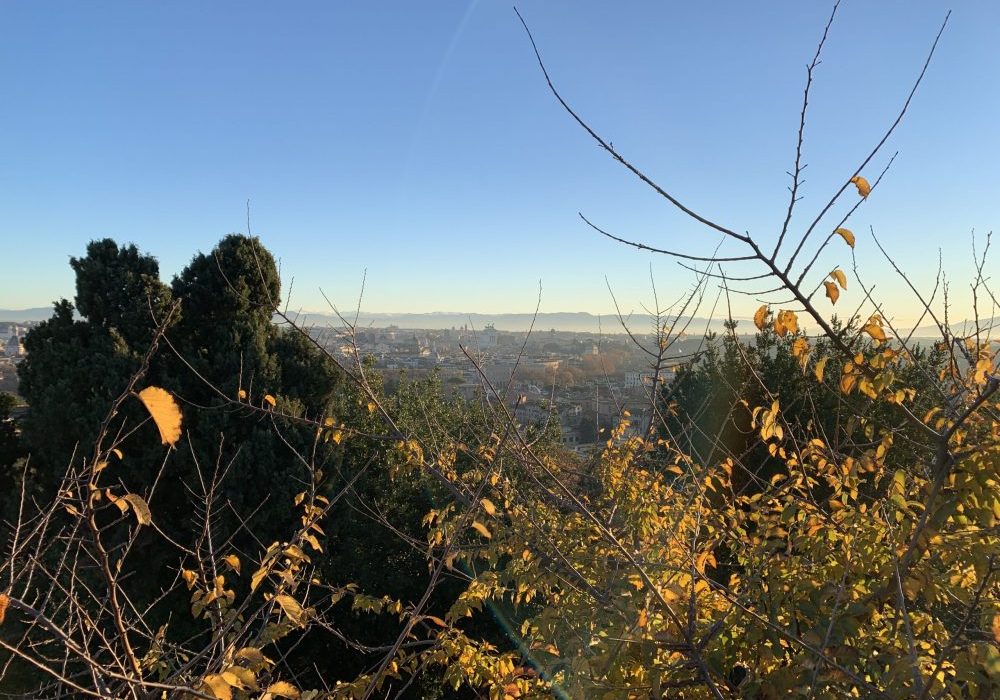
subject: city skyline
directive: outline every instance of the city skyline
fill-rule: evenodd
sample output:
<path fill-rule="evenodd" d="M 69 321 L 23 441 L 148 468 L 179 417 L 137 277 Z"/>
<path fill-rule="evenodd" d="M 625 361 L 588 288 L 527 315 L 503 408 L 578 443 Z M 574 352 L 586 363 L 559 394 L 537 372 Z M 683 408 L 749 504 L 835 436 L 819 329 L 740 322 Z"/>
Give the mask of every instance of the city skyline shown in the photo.
<path fill-rule="evenodd" d="M 663 297 L 681 293 L 693 279 L 671 261 L 617 245 L 587 229 L 576 212 L 627 238 L 705 253 L 718 241 L 675 216 L 665 203 L 594 147 L 549 95 L 522 28 L 508 4 L 446 2 L 429 7 L 340 7 L 305 3 L 294 13 L 260 4 L 67 6 L 56 16 L 25 4 L 6 8 L 0 66 L 11 107 L 0 115 L 6 154 L 0 166 L 0 231 L 8 253 L 0 264 L 0 307 L 41 307 L 73 293 L 68 257 L 82 254 L 88 240 L 108 236 L 158 256 L 164 280 L 182 270 L 194 250 L 208 250 L 227 232 L 249 228 L 279 257 L 286 286 L 294 278 L 293 308 L 323 310 L 320 287 L 342 308 L 353 308 L 365 277 L 365 308 L 387 312 L 531 312 L 542 285 L 542 311 L 609 313 L 613 308 L 604 277 L 626 310 L 651 302 L 650 273 Z M 640 2 L 625 13 L 596 3 L 520 3 L 556 83 L 577 109 L 631 159 L 701 212 L 770 240 L 783 215 L 805 70 L 830 9 L 826 4 L 774 3 L 764 9 L 733 5 L 724 12 Z M 989 232 L 998 218 L 1000 135 L 988 124 L 1000 101 L 993 87 L 1000 61 L 990 50 L 1000 31 L 1000 10 L 981 1 L 957 7 L 911 110 L 870 174 L 876 175 L 897 149 L 900 153 L 882 186 L 854 217 L 858 260 L 902 318 L 917 316 L 900 280 L 891 279 L 867 230 L 871 226 L 921 288 L 929 286 L 941 246 L 946 270 L 969 268 L 972 231 Z M 807 179 L 802 217 L 813 214 L 891 123 L 917 73 L 946 10 L 938 4 L 844 3 L 816 75 L 806 140 Z M 823 259 L 850 269 L 849 252 L 841 247 Z M 734 315 L 752 314 L 753 299 L 736 299 Z M 843 312 L 859 299 L 856 285 L 843 294 Z"/>

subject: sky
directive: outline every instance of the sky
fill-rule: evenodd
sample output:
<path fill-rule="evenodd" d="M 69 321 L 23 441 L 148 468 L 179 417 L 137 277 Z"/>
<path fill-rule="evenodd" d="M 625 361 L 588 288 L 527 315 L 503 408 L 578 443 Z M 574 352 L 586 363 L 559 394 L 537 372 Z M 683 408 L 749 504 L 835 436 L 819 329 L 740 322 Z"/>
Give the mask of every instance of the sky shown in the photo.
<path fill-rule="evenodd" d="M 111 2 L 0 2 L 0 308 L 37 307 L 74 294 L 69 259 L 95 238 L 112 237 L 156 256 L 167 280 L 229 232 L 250 228 L 277 256 L 292 308 L 311 310 L 355 306 L 364 278 L 363 308 L 374 312 L 522 312 L 534 310 L 541 289 L 541 310 L 606 312 L 613 308 L 609 286 L 625 311 L 653 304 L 652 282 L 662 304 L 690 288 L 694 276 L 671 260 L 609 241 L 587 228 L 577 213 L 623 237 L 693 253 L 713 251 L 719 236 L 685 217 L 597 148 L 550 95 L 511 2 Z M 572 106 L 636 165 L 692 209 L 772 246 L 784 216 L 805 72 L 832 5 L 826 2 L 596 2 L 576 0 L 518 0 L 554 81 Z M 1000 52 L 1000 3 L 965 0 L 956 4 L 932 65 L 900 128 L 865 173 L 872 181 L 894 152 L 899 152 L 885 180 L 852 218 L 859 271 L 901 318 L 915 315 L 915 306 L 874 246 L 872 229 L 919 288 L 931 289 L 940 249 L 957 298 L 966 291 L 973 231 L 982 237 L 1000 222 Z M 941 2 L 844 0 L 816 71 L 805 138 L 805 181 L 791 235 L 797 235 L 859 164 L 896 116 L 949 7 Z M 831 244 L 816 269 L 851 268 L 850 249 Z M 733 313 L 748 314 L 759 304 L 753 295 L 733 298 Z M 856 284 L 840 298 L 846 308 L 862 300 Z"/>

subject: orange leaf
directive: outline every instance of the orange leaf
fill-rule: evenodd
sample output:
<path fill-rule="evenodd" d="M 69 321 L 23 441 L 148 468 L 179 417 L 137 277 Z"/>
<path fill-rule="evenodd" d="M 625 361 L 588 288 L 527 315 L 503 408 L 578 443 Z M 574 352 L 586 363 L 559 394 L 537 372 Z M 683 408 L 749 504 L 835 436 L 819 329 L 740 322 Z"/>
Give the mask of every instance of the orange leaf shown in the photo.
<path fill-rule="evenodd" d="M 9 604 L 9 597 L 5 594 L 0 594 L 0 625 L 4 622 L 5 615 Z"/>
<path fill-rule="evenodd" d="M 855 237 L 852 231 L 848 229 L 844 228 L 837 228 L 834 233 L 842 237 L 849 246 L 849 247 L 854 248 L 855 244 Z"/>
<path fill-rule="evenodd" d="M 758 330 L 763 330 L 766 324 L 766 319 L 769 314 L 769 309 L 768 305 L 764 304 L 755 312 L 753 319 L 754 323 Z"/>
<path fill-rule="evenodd" d="M 833 270 L 830 274 L 838 283 L 842 289 L 847 290 L 847 279 L 845 273 L 840 269 L 838 268 Z"/>
<path fill-rule="evenodd" d="M 861 176 L 853 176 L 850 181 L 856 186 L 859 195 L 864 198 L 867 198 L 871 191 L 871 187 L 867 179 Z"/>
<path fill-rule="evenodd" d="M 824 281 L 824 285 L 826 290 L 826 296 L 830 299 L 832 304 L 836 303 L 838 299 L 840 294 L 840 290 L 834 282 Z"/>

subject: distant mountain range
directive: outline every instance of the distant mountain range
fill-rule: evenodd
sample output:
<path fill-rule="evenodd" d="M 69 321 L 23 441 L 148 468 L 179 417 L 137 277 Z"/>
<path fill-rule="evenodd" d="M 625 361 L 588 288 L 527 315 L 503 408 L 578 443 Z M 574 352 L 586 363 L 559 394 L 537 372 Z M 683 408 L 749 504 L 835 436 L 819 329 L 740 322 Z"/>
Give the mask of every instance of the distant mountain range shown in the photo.
<path fill-rule="evenodd" d="M 522 332 L 531 328 L 533 313 L 506 313 L 490 314 L 454 312 L 398 313 L 363 312 L 358 318 L 358 326 L 383 328 L 394 325 L 402 329 L 418 329 L 437 330 L 466 327 L 479 330 L 492 323 L 499 331 Z M 552 312 L 538 314 L 534 324 L 535 333 L 552 329 L 563 332 L 618 334 L 624 332 L 618 318 L 614 314 L 598 315 L 585 312 Z M 51 306 L 18 310 L 0 309 L 0 322 L 35 322 L 49 319 L 52 314 Z M 333 313 L 299 312 L 299 323 L 310 326 L 341 326 L 341 322 Z M 723 319 L 695 318 L 688 328 L 688 335 L 700 335 L 707 330 L 718 332 L 723 330 Z M 646 334 L 652 331 L 652 318 L 645 313 L 632 315 L 627 320 L 632 333 Z M 913 337 L 938 337 L 937 328 L 933 326 L 920 326 Z M 751 332 L 751 319 L 737 317 L 742 332 Z M 970 328 L 961 322 L 951 326 L 956 333 L 968 333 Z M 344 316 L 353 322 L 354 314 L 345 312 Z M 987 320 L 981 322 L 981 327 L 988 327 L 991 322 Z M 1000 325 L 1000 318 L 992 322 Z"/>
<path fill-rule="evenodd" d="M 52 306 L 17 310 L 7 309 L 0 309 L 0 322 L 19 322 L 40 321 L 45 320 L 51 317 L 53 313 Z"/>

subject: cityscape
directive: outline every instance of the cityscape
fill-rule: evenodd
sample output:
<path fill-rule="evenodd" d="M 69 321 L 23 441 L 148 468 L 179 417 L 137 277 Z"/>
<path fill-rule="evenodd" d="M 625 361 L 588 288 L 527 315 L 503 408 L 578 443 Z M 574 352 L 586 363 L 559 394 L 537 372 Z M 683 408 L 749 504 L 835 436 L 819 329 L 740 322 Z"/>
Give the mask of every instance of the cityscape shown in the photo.
<path fill-rule="evenodd" d="M 477 330 L 468 324 L 450 328 L 420 329 L 394 326 L 357 328 L 352 337 L 344 327 L 314 325 L 307 331 L 325 351 L 350 366 L 357 352 L 361 359 L 370 359 L 390 390 L 402 380 L 416 380 L 435 375 L 447 394 L 467 401 L 503 399 L 521 424 L 557 428 L 564 447 L 584 454 L 605 442 L 607 430 L 618 424 L 626 410 L 631 417 L 629 431 L 639 435 L 649 424 L 655 371 L 643 347 L 657 347 L 649 319 L 643 317 L 638 323 L 646 326 L 619 333 L 576 332 L 552 329 L 525 331 L 504 330 L 489 323 Z M 0 390 L 17 396 L 17 365 L 26 355 L 22 339 L 39 321 L 33 320 L 18 322 L 0 322 Z M 692 357 L 703 344 L 702 337 L 680 337 L 668 348 L 658 381 L 668 385 L 679 365 Z"/>

